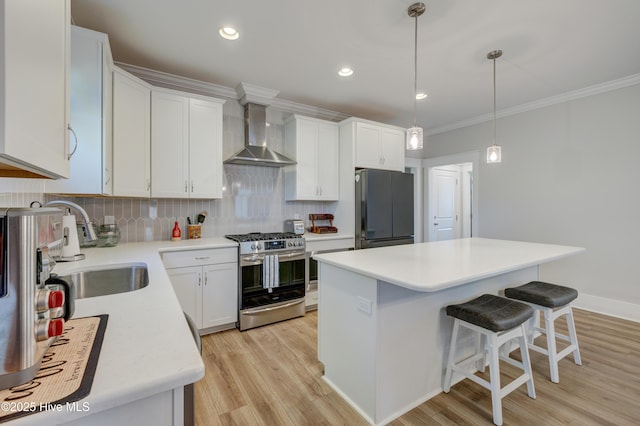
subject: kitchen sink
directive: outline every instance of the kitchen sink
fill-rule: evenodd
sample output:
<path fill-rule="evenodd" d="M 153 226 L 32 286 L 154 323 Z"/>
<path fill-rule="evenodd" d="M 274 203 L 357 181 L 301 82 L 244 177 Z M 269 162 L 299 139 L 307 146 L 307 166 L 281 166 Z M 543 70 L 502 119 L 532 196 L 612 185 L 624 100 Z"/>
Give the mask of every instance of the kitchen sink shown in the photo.
<path fill-rule="evenodd" d="M 72 281 L 75 288 L 75 298 L 80 299 L 121 293 L 134 291 L 146 287 L 149 283 L 147 265 L 143 263 L 134 263 L 136 264 L 115 265 L 99 269 L 84 270 L 71 273 L 60 278 L 66 281 Z"/>

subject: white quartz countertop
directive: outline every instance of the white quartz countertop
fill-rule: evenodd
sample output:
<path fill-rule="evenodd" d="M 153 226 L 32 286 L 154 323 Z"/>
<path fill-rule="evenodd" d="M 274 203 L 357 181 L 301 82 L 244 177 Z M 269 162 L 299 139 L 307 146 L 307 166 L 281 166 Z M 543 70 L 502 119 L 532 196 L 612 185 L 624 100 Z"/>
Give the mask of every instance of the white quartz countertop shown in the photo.
<path fill-rule="evenodd" d="M 423 292 L 434 292 L 504 273 L 548 262 L 582 252 L 584 248 L 569 246 L 478 238 L 462 239 L 367 249 L 315 255 L 316 260 L 373 278 L 413 290 Z"/>
<path fill-rule="evenodd" d="M 304 236 L 305 240 L 313 242 L 318 241 L 336 240 L 347 239 L 352 239 L 355 237 L 351 234 L 337 233 L 329 233 L 321 234 L 315 233 L 305 232 Z"/>
<path fill-rule="evenodd" d="M 82 402 L 88 402 L 90 408 L 87 412 L 47 411 L 14 420 L 9 424 L 57 424 L 95 413 L 198 381 L 205 375 L 203 363 L 161 260 L 160 252 L 195 249 L 237 247 L 236 243 L 224 238 L 123 244 L 113 248 L 94 248 L 81 250 L 86 256 L 86 260 L 57 264 L 52 272 L 62 276 L 72 271 L 130 263 L 144 263 L 148 266 L 149 283 L 147 287 L 131 292 L 77 300 L 73 318 L 77 318 L 105 314 L 109 316 L 91 392 Z"/>

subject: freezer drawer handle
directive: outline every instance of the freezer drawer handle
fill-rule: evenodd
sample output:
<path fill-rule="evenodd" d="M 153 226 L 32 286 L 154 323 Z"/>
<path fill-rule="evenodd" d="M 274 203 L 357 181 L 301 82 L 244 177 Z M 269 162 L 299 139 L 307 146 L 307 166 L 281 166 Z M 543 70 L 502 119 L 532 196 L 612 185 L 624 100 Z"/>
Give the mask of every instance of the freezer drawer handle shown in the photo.
<path fill-rule="evenodd" d="M 253 315 L 266 312 L 273 311 L 290 307 L 305 302 L 305 299 L 303 299 L 283 305 L 275 307 L 265 308 L 258 310 L 254 310 L 242 312 L 243 315 Z"/>

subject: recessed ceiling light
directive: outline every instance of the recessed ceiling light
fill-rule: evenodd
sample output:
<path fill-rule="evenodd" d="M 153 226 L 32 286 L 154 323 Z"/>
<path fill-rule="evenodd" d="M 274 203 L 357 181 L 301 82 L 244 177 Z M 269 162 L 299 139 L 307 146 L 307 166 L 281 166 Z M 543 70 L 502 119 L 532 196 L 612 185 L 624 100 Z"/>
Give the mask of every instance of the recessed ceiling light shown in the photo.
<path fill-rule="evenodd" d="M 354 72 L 353 69 L 352 69 L 348 67 L 343 67 L 338 71 L 338 75 L 342 77 L 347 77 L 353 75 Z"/>
<path fill-rule="evenodd" d="M 229 27 L 221 27 L 219 31 L 220 36 L 228 40 L 235 40 L 239 38 L 239 34 L 237 30 L 235 28 Z"/>
<path fill-rule="evenodd" d="M 421 100 L 427 98 L 427 94 L 423 92 L 419 92 L 417 93 L 416 94 L 416 100 Z"/>

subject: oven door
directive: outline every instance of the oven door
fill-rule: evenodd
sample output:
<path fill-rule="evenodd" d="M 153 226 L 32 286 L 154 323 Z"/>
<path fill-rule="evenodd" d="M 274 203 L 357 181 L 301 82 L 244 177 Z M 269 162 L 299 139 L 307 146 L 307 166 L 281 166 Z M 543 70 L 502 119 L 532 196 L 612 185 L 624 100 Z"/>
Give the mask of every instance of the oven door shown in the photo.
<path fill-rule="evenodd" d="M 279 255 L 279 285 L 270 289 L 264 288 L 263 255 L 240 255 L 240 309 L 247 309 L 304 297 L 305 293 L 305 257 L 303 252 L 290 252 Z"/>
<path fill-rule="evenodd" d="M 239 300 L 240 305 L 238 326 L 241 331 L 276 322 L 305 315 L 305 257 L 304 252 L 292 252 L 279 255 L 279 287 L 264 288 L 263 255 L 240 255 Z"/>

